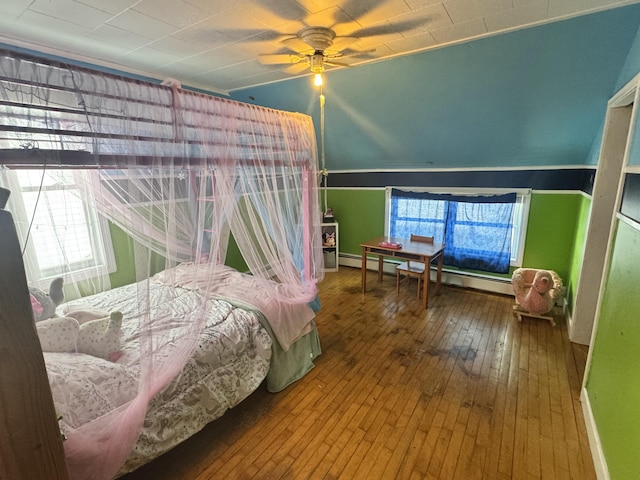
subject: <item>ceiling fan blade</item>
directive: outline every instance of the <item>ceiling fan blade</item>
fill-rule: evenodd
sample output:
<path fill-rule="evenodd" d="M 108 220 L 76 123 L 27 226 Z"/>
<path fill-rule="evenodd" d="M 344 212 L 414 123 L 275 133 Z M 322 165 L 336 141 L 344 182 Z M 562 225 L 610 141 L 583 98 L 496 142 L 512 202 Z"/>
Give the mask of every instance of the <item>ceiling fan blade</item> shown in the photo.
<path fill-rule="evenodd" d="M 258 56 L 259 63 L 266 65 L 289 64 L 296 64 L 305 59 L 305 57 L 293 54 L 262 54 Z"/>
<path fill-rule="evenodd" d="M 230 38 L 240 40 L 247 42 L 274 41 L 278 40 L 284 35 L 275 30 L 261 29 L 226 29 L 219 31 Z"/>
<path fill-rule="evenodd" d="M 335 52 L 339 52 L 347 48 L 358 40 L 358 38 L 351 36 L 337 36 L 333 41 L 331 46 L 325 50 L 325 53 L 330 54 Z"/>
<path fill-rule="evenodd" d="M 351 67 L 352 65 L 342 62 L 338 62 L 331 60 L 325 60 L 324 63 L 324 65 L 334 66 L 341 67 Z"/>
<path fill-rule="evenodd" d="M 340 5 L 340 9 L 345 12 L 357 22 L 362 16 L 375 9 L 386 2 L 388 0 L 369 0 L 365 1 L 359 0 L 344 0 Z M 336 17 L 335 21 L 339 23 L 342 21 Z"/>
<path fill-rule="evenodd" d="M 335 58 L 349 58 L 370 59 L 375 58 L 375 56 L 371 54 L 377 50 L 374 48 L 366 50 L 357 50 L 347 49 L 343 50 L 340 56 Z"/>
<path fill-rule="evenodd" d="M 304 73 L 309 70 L 309 66 L 307 62 L 302 62 L 295 64 L 287 67 L 282 70 L 288 74 L 297 75 Z"/>
<path fill-rule="evenodd" d="M 421 18 L 416 19 L 411 19 L 396 23 L 386 23 L 375 26 L 363 28 L 352 32 L 351 36 L 360 38 L 364 37 L 390 34 L 404 32 L 412 30 L 416 28 L 425 26 L 429 21 L 429 19 Z"/>
<path fill-rule="evenodd" d="M 309 45 L 296 36 L 290 37 L 280 41 L 290 49 L 294 51 L 304 55 L 313 53 L 314 49 Z"/>
<path fill-rule="evenodd" d="M 258 7 L 263 8 L 282 21 L 298 21 L 309 13 L 302 5 L 301 5 L 296 2 L 283 2 L 280 0 L 257 0 L 256 3 Z"/>

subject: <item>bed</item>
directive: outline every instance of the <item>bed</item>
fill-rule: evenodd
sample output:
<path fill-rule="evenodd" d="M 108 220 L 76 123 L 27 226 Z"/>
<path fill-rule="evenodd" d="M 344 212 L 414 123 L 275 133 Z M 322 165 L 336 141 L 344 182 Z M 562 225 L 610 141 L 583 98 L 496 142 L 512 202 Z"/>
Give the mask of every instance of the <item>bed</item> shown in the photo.
<path fill-rule="evenodd" d="M 0 436 L 0 456 L 12 469 L 9 477 L 108 480 L 171 447 L 253 391 L 263 380 L 270 391 L 278 391 L 306 373 L 320 350 L 311 310 L 304 306 L 315 299 L 323 275 L 317 143 L 311 116 L 280 111 L 180 88 L 180 84 L 160 85 L 2 50 L 0 54 L 0 132 L 0 158 L 7 169 L 0 169 L 0 184 L 13 192 L 6 207 L 15 216 L 13 247 L 22 264 L 10 266 L 17 272 L 4 288 L 17 294 L 0 295 L 0 329 L 9 362 L 0 368 L 0 391 L 9 392 L 2 427 L 12 435 Z M 91 302 L 102 311 L 122 310 L 123 349 L 120 357 L 46 350 L 46 371 L 29 312 L 27 283 L 40 288 L 59 275 L 80 302 Z M 208 262 L 235 264 L 253 276 L 220 269 L 214 289 L 198 269 Z M 166 296 L 176 299 L 171 314 L 133 316 L 138 305 L 159 305 Z M 113 278 L 120 284 L 152 277 L 158 260 L 172 265 L 173 269 L 135 286 L 110 289 Z M 61 442 L 49 387 L 49 378 L 67 442 Z M 199 407 L 181 410 L 188 394 L 198 399 Z M 82 386 L 84 367 L 99 378 Z M 189 301 L 206 308 L 188 309 Z M 151 331 L 155 348 L 147 348 Z M 168 353 L 153 353 L 160 344 Z M 48 237 L 36 246 L 40 233 Z M 98 246 L 113 246 L 111 254 Z M 142 356 L 133 355 L 139 345 Z M 16 328 L 16 317 L 24 328 Z"/>
<path fill-rule="evenodd" d="M 119 474 L 127 473 L 150 461 L 186 439 L 239 403 L 256 389 L 265 380 L 270 391 L 279 391 L 305 374 L 313 367 L 313 360 L 320 352 L 313 310 L 307 305 L 287 306 L 278 304 L 267 296 L 256 294 L 260 286 L 254 278 L 227 267 L 217 269 L 214 292 L 204 290 L 206 268 L 192 264 L 183 264 L 169 271 L 162 272 L 149 279 L 149 296 L 153 319 L 154 349 L 167 348 L 189 328 L 191 311 L 206 297 L 207 307 L 206 323 L 193 354 L 179 374 L 153 398 L 149 405 L 140 435 Z M 120 310 L 123 315 L 121 338 L 121 356 L 115 361 L 83 353 L 43 352 L 56 410 L 61 417 L 61 429 L 69 432 L 129 402 L 136 396 L 140 366 L 139 362 L 138 297 L 139 284 L 132 284 L 59 306 L 60 315 L 87 307 L 107 311 Z M 154 307 L 168 302 L 173 305 L 171 314 L 159 319 Z"/>

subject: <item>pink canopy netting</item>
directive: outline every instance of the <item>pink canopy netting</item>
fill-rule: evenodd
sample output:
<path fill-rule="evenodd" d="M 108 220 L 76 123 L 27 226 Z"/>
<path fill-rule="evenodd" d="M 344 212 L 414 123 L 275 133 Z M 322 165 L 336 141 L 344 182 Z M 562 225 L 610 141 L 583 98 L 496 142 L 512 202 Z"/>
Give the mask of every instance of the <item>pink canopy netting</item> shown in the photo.
<path fill-rule="evenodd" d="M 175 307 L 169 299 L 161 305 L 150 305 L 149 277 L 161 269 L 168 269 L 186 261 L 200 266 L 207 289 L 215 289 L 216 269 L 224 262 L 231 235 L 252 275 L 269 289 L 269 294 L 285 303 L 297 304 L 313 301 L 322 272 L 316 141 L 310 117 L 253 106 L 166 86 L 154 85 L 65 65 L 52 65 L 6 53 L 0 57 L 0 148 L 12 153 L 12 167 L 1 174 L 3 184 L 15 186 L 19 168 L 37 168 L 31 183 L 40 196 L 33 205 L 8 205 L 33 216 L 29 222 L 17 225 L 25 245 L 25 263 L 29 263 L 29 228 L 46 223 L 48 218 L 59 219 L 81 191 L 100 214 L 124 232 L 130 240 L 130 256 L 120 268 L 134 269 L 138 300 L 140 360 L 137 395 L 106 414 L 66 433 L 65 449 L 72 479 L 106 479 L 115 477 L 134 444 L 150 399 L 176 375 L 193 353 L 204 322 L 205 297 L 200 306 L 177 320 L 172 313 Z M 63 271 L 52 273 L 65 277 L 68 298 L 109 288 L 108 273 L 87 268 L 84 277 L 72 276 Z M 175 342 L 160 345 L 155 340 L 154 318 L 169 318 L 182 324 L 184 334 Z M 70 241 L 57 234 L 56 255 L 69 256 Z M 48 185 L 68 185 L 67 194 L 56 201 Z M 47 284 L 48 278 L 32 278 L 28 281 Z"/>

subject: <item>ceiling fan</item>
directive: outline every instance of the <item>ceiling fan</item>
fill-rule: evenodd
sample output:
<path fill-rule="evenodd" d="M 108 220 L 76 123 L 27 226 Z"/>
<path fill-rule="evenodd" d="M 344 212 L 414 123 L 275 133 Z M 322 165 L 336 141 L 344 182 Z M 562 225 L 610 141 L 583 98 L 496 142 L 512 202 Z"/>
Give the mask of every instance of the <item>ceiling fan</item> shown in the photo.
<path fill-rule="evenodd" d="M 357 40 L 355 37 L 338 36 L 331 28 L 319 26 L 310 26 L 302 29 L 293 37 L 288 38 L 282 41 L 292 53 L 270 54 L 263 54 L 259 56 L 260 63 L 267 65 L 290 65 L 284 70 L 289 73 L 298 74 L 308 69 L 315 74 L 323 73 L 326 66 L 332 66 L 347 67 L 352 66 L 347 62 L 343 62 L 342 59 L 349 58 L 365 58 L 375 50 L 359 51 L 346 48 L 350 44 Z"/>

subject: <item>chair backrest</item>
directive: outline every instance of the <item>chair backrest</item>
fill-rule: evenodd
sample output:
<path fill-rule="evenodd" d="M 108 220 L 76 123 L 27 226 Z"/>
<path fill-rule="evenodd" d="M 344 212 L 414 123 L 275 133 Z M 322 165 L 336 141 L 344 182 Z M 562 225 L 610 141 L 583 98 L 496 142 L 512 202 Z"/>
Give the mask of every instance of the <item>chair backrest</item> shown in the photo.
<path fill-rule="evenodd" d="M 434 237 L 415 235 L 416 234 L 411 234 L 410 239 L 411 241 L 427 243 L 432 244 L 434 243 Z"/>

